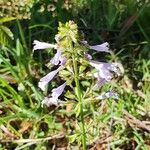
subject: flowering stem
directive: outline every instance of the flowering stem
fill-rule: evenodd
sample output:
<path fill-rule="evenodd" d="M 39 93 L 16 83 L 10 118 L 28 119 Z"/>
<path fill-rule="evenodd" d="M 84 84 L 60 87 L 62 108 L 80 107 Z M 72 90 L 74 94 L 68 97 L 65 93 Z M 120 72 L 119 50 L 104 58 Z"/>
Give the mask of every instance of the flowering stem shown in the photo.
<path fill-rule="evenodd" d="M 79 75 L 77 67 L 77 60 L 76 60 L 78 56 L 77 55 L 76 50 L 74 50 L 74 54 L 72 55 L 73 65 L 74 73 L 74 77 L 76 85 L 77 91 L 77 95 L 80 106 L 80 114 L 82 126 L 82 142 L 83 150 L 86 150 L 86 136 L 85 127 L 84 120 L 83 105 L 82 97 L 79 81 L 79 77 L 78 79 Z"/>

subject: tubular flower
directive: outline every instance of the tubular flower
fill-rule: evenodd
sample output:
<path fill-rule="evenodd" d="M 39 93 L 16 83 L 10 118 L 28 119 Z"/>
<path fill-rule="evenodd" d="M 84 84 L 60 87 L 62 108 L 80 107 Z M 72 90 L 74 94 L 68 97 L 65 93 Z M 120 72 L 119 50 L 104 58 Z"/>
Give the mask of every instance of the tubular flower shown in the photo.
<path fill-rule="evenodd" d="M 89 48 L 95 50 L 99 52 L 105 52 L 110 53 L 109 48 L 109 44 L 110 43 L 106 42 L 105 43 L 98 45 L 89 46 Z"/>
<path fill-rule="evenodd" d="M 57 49 L 57 45 L 48 43 L 42 42 L 35 40 L 34 39 L 33 44 L 34 44 L 33 51 L 36 50 L 43 49 L 52 48 Z"/>
<path fill-rule="evenodd" d="M 53 71 L 52 71 L 42 78 L 40 80 L 38 84 L 38 88 L 39 86 L 44 92 L 45 90 L 47 85 L 55 76 L 61 69 L 61 67 L 59 67 L 59 68 Z"/>
<path fill-rule="evenodd" d="M 101 99 L 99 100 L 110 98 L 112 97 L 116 99 L 119 99 L 118 94 L 116 92 L 112 91 L 107 91 L 109 92 L 104 92 L 99 96 L 95 99 Z"/>
<path fill-rule="evenodd" d="M 110 81 L 113 77 L 113 73 L 111 72 L 117 73 L 115 74 L 120 75 L 119 72 L 117 65 L 117 63 L 107 63 L 94 61 L 90 61 L 90 65 L 96 68 L 97 70 L 97 72 L 93 75 L 99 79 L 101 78 L 107 80 L 105 81 Z"/>
<path fill-rule="evenodd" d="M 92 58 L 93 57 L 89 54 L 85 53 L 84 56 L 86 59 L 91 60 Z"/>
<path fill-rule="evenodd" d="M 61 51 L 56 44 L 53 44 L 42 42 L 35 40 L 34 39 L 33 45 L 34 43 L 33 51 L 36 50 L 43 49 L 52 48 L 57 49 L 57 52 L 51 60 L 51 62 L 50 60 L 51 64 L 56 65 L 58 65 L 60 61 L 60 65 L 64 65 L 66 62 L 66 58 L 64 57 L 62 57 Z"/>
<path fill-rule="evenodd" d="M 107 82 L 106 79 L 103 79 L 98 76 L 97 79 L 95 86 L 92 88 L 96 89 L 100 87 L 106 83 Z"/>
<path fill-rule="evenodd" d="M 96 45 L 92 45 L 94 46 L 89 45 L 87 41 L 84 40 L 80 42 L 90 49 L 92 49 L 99 52 L 105 52 L 110 53 L 109 48 L 109 44 L 110 43 L 106 42 L 102 44 Z"/>
<path fill-rule="evenodd" d="M 66 85 L 66 82 L 64 83 L 58 87 L 53 89 L 52 92 L 51 96 L 49 97 L 45 97 L 43 101 L 42 102 L 42 106 L 44 104 L 48 106 L 52 105 L 56 105 L 57 106 L 62 103 L 64 102 L 62 101 L 59 99 L 58 100 L 59 97 L 63 92 Z"/>
<path fill-rule="evenodd" d="M 52 48 L 57 49 L 57 53 L 55 55 L 51 60 L 50 62 L 54 65 L 58 65 L 60 61 L 60 65 L 61 65 L 59 68 L 53 71 L 52 71 L 42 78 L 40 80 L 38 84 L 38 88 L 39 86 L 44 92 L 45 90 L 47 85 L 55 76 L 61 69 L 61 67 L 62 66 L 66 63 L 66 59 L 67 58 L 63 57 L 62 56 L 60 48 L 59 50 L 56 44 L 51 44 L 43 42 L 40 42 L 36 40 L 34 40 L 33 45 L 34 43 L 33 52 L 34 50 L 43 49 Z"/>
<path fill-rule="evenodd" d="M 51 64 L 58 65 L 60 61 L 60 65 L 64 65 L 66 61 L 65 57 L 62 57 L 61 52 L 58 48 L 57 51 L 57 53 L 55 55 L 51 60 L 51 62 L 50 60 Z"/>

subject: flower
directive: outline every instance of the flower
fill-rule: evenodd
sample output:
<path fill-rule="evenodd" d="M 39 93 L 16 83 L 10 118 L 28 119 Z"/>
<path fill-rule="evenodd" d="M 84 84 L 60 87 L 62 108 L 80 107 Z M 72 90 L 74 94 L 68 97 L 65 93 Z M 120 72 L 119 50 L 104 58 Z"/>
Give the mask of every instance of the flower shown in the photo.
<path fill-rule="evenodd" d="M 120 75 L 117 65 L 117 63 L 107 63 L 94 61 L 90 61 L 90 65 L 96 68 L 98 72 L 94 73 L 94 76 L 99 79 L 100 78 L 107 80 L 105 81 L 110 81 L 113 77 L 113 72 L 117 74 L 118 75 Z"/>
<path fill-rule="evenodd" d="M 109 48 L 109 44 L 110 43 L 106 42 L 105 43 L 98 45 L 89 46 L 89 48 L 95 50 L 99 52 L 106 52 L 110 53 Z"/>
<path fill-rule="evenodd" d="M 47 85 L 54 77 L 59 71 L 61 68 L 60 66 L 59 68 L 53 71 L 52 71 L 42 78 L 40 80 L 38 84 L 38 88 L 39 86 L 44 92 L 45 90 Z"/>
<path fill-rule="evenodd" d="M 57 49 L 57 45 L 48 43 L 42 42 L 35 40 L 34 39 L 33 44 L 34 44 L 33 51 L 35 50 L 42 49 L 52 48 Z"/>
<path fill-rule="evenodd" d="M 60 65 L 64 65 L 66 62 L 66 58 L 64 57 L 62 57 L 61 52 L 58 48 L 57 50 L 57 53 L 55 55 L 51 60 L 51 62 L 50 60 L 51 64 L 58 65 L 60 61 Z"/>
<path fill-rule="evenodd" d="M 66 85 L 66 81 L 65 83 L 58 87 L 52 90 L 52 97 L 59 97 L 62 93 L 63 92 Z"/>
<path fill-rule="evenodd" d="M 99 78 L 101 77 L 97 77 L 97 79 L 96 83 L 93 88 L 93 90 L 94 90 L 100 87 L 106 83 L 107 81 L 104 79 Z"/>
<path fill-rule="evenodd" d="M 89 54 L 85 53 L 84 56 L 86 59 L 91 60 L 92 58 L 93 57 Z"/>
<path fill-rule="evenodd" d="M 57 98 L 63 93 L 63 92 L 66 85 L 66 82 L 64 83 L 58 87 L 53 89 L 52 92 L 51 96 L 49 97 L 45 97 L 43 101 L 42 102 L 42 106 L 44 104 L 48 106 L 52 105 L 56 105 L 57 106 L 62 103 L 64 102 Z"/>
<path fill-rule="evenodd" d="M 115 92 L 111 90 L 112 91 L 104 92 L 99 96 L 95 98 L 97 99 L 101 99 L 99 100 L 110 98 L 112 97 L 116 99 L 119 99 L 118 94 Z"/>
<path fill-rule="evenodd" d="M 81 43 L 85 45 L 85 46 L 90 48 L 91 49 L 95 50 L 99 52 L 106 52 L 110 53 L 109 48 L 109 43 L 108 42 L 102 43 L 104 44 L 94 45 L 92 46 L 88 44 L 88 42 L 84 40 L 82 40 Z"/>

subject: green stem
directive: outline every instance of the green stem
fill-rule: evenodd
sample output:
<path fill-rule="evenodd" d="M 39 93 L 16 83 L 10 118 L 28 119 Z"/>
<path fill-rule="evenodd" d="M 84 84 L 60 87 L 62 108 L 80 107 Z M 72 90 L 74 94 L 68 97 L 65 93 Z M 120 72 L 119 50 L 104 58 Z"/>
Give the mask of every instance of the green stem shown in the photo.
<path fill-rule="evenodd" d="M 26 51 L 26 54 L 28 54 L 27 51 L 27 46 L 25 38 L 24 33 L 19 20 L 17 18 L 16 22 L 17 20 L 17 23 L 20 35 L 23 45 Z"/>
<path fill-rule="evenodd" d="M 80 114 L 82 126 L 82 142 L 83 150 L 86 150 L 86 135 L 85 128 L 84 119 L 83 104 L 81 91 L 79 81 L 79 77 L 78 79 L 79 75 L 77 65 L 77 60 L 76 62 L 77 55 L 76 57 L 77 54 L 75 50 L 74 53 L 72 56 L 73 62 L 74 75 L 77 91 L 77 95 L 80 106 Z"/>

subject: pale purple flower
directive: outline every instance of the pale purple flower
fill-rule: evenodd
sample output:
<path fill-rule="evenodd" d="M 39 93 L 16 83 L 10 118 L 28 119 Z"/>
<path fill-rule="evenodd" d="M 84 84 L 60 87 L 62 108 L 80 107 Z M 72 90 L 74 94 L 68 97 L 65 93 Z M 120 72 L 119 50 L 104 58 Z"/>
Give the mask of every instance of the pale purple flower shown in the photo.
<path fill-rule="evenodd" d="M 58 100 L 59 97 L 63 92 L 66 85 L 66 82 L 64 83 L 58 87 L 53 89 L 52 92 L 51 96 L 49 97 L 45 97 L 43 101 L 42 102 L 42 106 L 44 104 L 48 106 L 53 105 L 59 106 L 58 105 L 63 103 L 63 100 L 62 102 L 59 98 Z"/>
<path fill-rule="evenodd" d="M 52 71 L 42 78 L 40 80 L 38 84 L 38 88 L 39 86 L 44 92 L 45 90 L 47 85 L 54 77 L 59 71 L 61 68 L 60 66 L 59 68 L 53 71 Z"/>
<path fill-rule="evenodd" d="M 57 49 L 57 45 L 44 42 L 39 42 L 41 41 L 34 40 L 33 43 L 34 44 L 33 51 L 36 50 L 43 49 L 52 48 Z"/>
<path fill-rule="evenodd" d="M 102 44 L 96 45 L 92 45 L 94 46 L 89 45 L 87 41 L 84 40 L 80 42 L 85 45 L 85 46 L 90 48 L 91 49 L 95 50 L 99 52 L 106 52 L 110 53 L 109 48 L 109 44 L 110 43 L 106 42 Z"/>
<path fill-rule="evenodd" d="M 107 63 L 94 61 L 90 61 L 90 65 L 96 68 L 97 70 L 97 72 L 93 75 L 97 78 L 101 78 L 107 80 L 105 81 L 110 81 L 113 77 L 113 72 L 117 74 L 118 75 L 120 75 L 119 72 L 117 65 L 117 63 Z"/>
<path fill-rule="evenodd" d="M 62 93 L 63 92 L 66 85 L 66 81 L 65 83 L 58 87 L 53 89 L 52 92 L 52 97 L 59 97 Z"/>
<path fill-rule="evenodd" d="M 92 58 L 93 57 L 89 54 L 85 53 L 84 55 L 86 59 L 91 60 Z"/>
<path fill-rule="evenodd" d="M 97 79 L 96 83 L 93 88 L 94 90 L 101 87 L 103 85 L 107 82 L 106 80 L 99 77 L 97 77 Z"/>
<path fill-rule="evenodd" d="M 96 99 L 100 99 L 100 100 L 104 99 L 111 98 L 119 99 L 118 94 L 116 92 L 112 91 L 107 91 L 109 92 L 103 92 L 100 96 L 96 97 Z"/>
<path fill-rule="evenodd" d="M 45 91 L 46 89 L 46 87 L 48 83 L 47 81 L 39 81 L 38 83 L 38 87 L 41 88 L 42 91 Z"/>
<path fill-rule="evenodd" d="M 51 60 L 50 62 L 55 65 L 58 65 L 61 57 L 61 52 L 58 48 L 57 52 Z"/>
<path fill-rule="evenodd" d="M 63 65 L 61 66 L 65 65 L 66 62 L 66 58 L 64 57 L 60 57 L 60 65 Z"/>
<path fill-rule="evenodd" d="M 60 61 L 60 65 L 64 65 L 66 62 L 66 58 L 64 57 L 62 57 L 61 50 L 57 49 L 57 53 L 55 55 L 51 60 L 50 62 L 55 65 L 58 65 Z"/>
<path fill-rule="evenodd" d="M 88 42 L 85 40 L 83 40 L 79 42 L 81 42 L 81 43 L 87 46 L 89 46 Z"/>
<path fill-rule="evenodd" d="M 106 52 L 110 53 L 109 48 L 109 44 L 110 43 L 106 42 L 105 43 L 98 45 L 89 46 L 89 48 L 95 50 L 99 52 Z"/>

